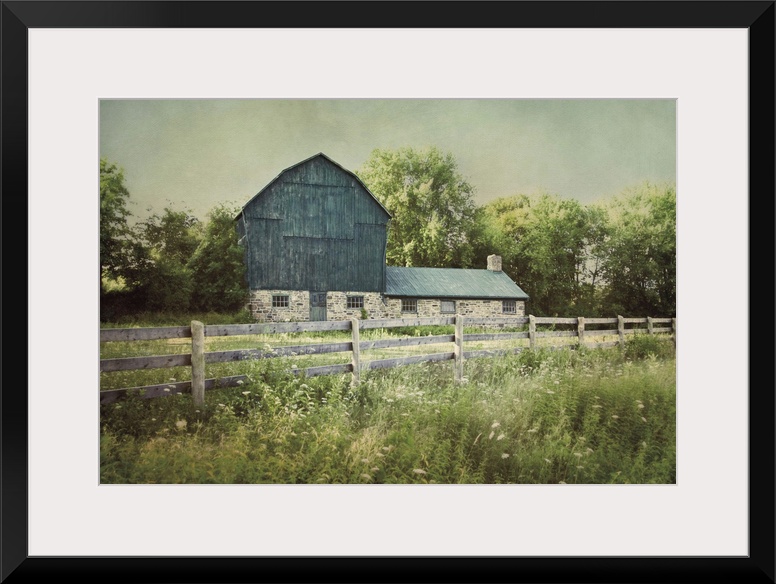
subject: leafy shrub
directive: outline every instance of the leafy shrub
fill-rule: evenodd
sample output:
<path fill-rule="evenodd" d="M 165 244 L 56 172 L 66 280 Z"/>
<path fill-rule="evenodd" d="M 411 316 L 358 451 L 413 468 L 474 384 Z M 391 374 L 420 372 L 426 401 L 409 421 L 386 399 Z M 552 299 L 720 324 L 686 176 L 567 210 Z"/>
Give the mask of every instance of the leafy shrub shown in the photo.
<path fill-rule="evenodd" d="M 676 355 L 672 339 L 666 337 L 641 333 L 635 333 L 626 340 L 624 354 L 626 359 L 635 360 L 639 360 L 649 358 L 650 356 L 660 358 L 672 358 Z"/>

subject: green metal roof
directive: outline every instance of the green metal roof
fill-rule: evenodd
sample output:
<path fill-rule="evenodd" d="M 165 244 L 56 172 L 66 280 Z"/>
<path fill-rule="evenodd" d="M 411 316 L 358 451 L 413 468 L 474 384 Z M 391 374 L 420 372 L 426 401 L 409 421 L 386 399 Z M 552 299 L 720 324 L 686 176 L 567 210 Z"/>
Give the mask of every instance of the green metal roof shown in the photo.
<path fill-rule="evenodd" d="M 503 272 L 497 272 L 485 269 L 428 268 L 416 267 L 386 267 L 386 296 L 450 298 L 499 299 L 529 300 L 529 296 Z"/>

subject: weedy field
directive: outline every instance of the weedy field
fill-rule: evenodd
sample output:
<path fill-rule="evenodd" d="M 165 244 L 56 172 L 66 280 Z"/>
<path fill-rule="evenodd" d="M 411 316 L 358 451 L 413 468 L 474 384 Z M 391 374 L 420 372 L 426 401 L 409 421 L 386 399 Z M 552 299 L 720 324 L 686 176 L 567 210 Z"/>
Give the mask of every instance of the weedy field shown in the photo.
<path fill-rule="evenodd" d="M 467 360 L 464 383 L 454 383 L 450 362 L 413 365 L 387 370 L 364 371 L 359 386 L 351 387 L 351 375 L 324 376 L 307 379 L 287 372 L 297 357 L 212 365 L 239 370 L 249 378 L 241 387 L 206 391 L 204 406 L 195 407 L 189 394 L 146 400 L 135 397 L 100 407 L 100 474 L 102 483 L 217 484 L 277 483 L 334 484 L 377 483 L 495 484 L 504 483 L 545 484 L 674 484 L 676 476 L 676 371 L 673 343 L 667 338 L 637 334 L 628 339 L 624 349 L 537 349 L 507 356 Z M 124 372 L 110 382 L 103 378 L 102 388 L 144 385 L 151 371 Z M 133 343 L 133 351 L 157 355 L 159 347 Z M 103 350 L 102 358 L 125 356 L 119 346 Z M 175 370 L 165 370 L 164 375 L 175 378 Z M 184 342 L 179 351 L 189 351 Z M 241 342 L 232 338 L 221 343 Z"/>

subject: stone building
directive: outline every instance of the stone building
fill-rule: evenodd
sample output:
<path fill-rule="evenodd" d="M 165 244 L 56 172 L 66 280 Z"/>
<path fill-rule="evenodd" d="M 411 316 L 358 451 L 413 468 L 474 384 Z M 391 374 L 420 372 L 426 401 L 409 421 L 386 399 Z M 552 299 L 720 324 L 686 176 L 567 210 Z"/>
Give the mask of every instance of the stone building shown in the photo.
<path fill-rule="evenodd" d="M 323 154 L 319 153 L 283 171 L 247 203 L 236 218 L 238 234 L 245 253 L 247 279 L 251 293 L 250 310 L 258 321 L 276 321 L 338 320 L 352 318 L 397 318 L 413 316 L 465 315 L 488 316 L 523 316 L 528 295 L 501 270 L 501 257 L 489 255 L 487 268 L 476 269 L 404 267 L 386 267 L 387 231 L 391 215 L 355 174 L 347 170 Z"/>

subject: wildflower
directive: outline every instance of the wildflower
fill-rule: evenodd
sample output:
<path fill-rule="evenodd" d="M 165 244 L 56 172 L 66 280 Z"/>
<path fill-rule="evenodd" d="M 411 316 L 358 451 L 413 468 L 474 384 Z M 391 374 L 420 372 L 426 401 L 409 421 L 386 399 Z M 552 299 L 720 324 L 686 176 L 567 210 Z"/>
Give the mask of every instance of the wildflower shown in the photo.
<path fill-rule="evenodd" d="M 502 453 L 501 457 L 502 459 L 506 459 L 509 458 L 510 455 L 507 453 Z"/>
<path fill-rule="evenodd" d="M 550 394 L 554 394 L 555 392 L 551 390 L 547 390 L 546 393 Z"/>
<path fill-rule="evenodd" d="M 239 385 L 243 385 L 243 380 L 239 380 L 235 383 L 239 386 Z"/>
<path fill-rule="evenodd" d="M 551 460 L 550 459 L 544 458 L 544 461 L 548 463 L 551 463 Z"/>
<path fill-rule="evenodd" d="M 174 382 L 177 380 L 174 378 L 169 378 L 169 381 Z"/>
<path fill-rule="evenodd" d="M 528 429 L 527 433 L 534 433 L 538 432 L 538 428 L 533 428 L 529 430 Z"/>
<path fill-rule="evenodd" d="M 617 419 L 619 419 L 619 416 L 615 414 L 616 415 L 612 415 L 612 418 L 616 420 Z"/>
<path fill-rule="evenodd" d="M 170 387 L 165 387 L 164 390 L 164 392 L 170 392 Z"/>
<path fill-rule="evenodd" d="M 580 458 L 584 455 L 583 454 L 579 452 L 574 452 L 576 453 L 572 453 L 577 457 Z"/>
<path fill-rule="evenodd" d="M 154 418 L 151 418 L 151 421 L 155 421 L 158 419 Z"/>
<path fill-rule="evenodd" d="M 177 420 L 175 424 L 177 429 L 182 430 L 186 428 L 187 426 L 187 421 L 185 420 Z"/>
<path fill-rule="evenodd" d="M 491 426 L 492 429 L 494 429 L 500 426 L 500 423 L 498 421 L 494 421 L 494 422 Z"/>
<path fill-rule="evenodd" d="M 251 392 L 249 391 L 240 392 L 243 394 L 241 395 L 247 396 L 251 394 Z"/>
<path fill-rule="evenodd" d="M 593 449 L 588 447 L 586 450 L 586 454 L 588 454 L 588 455 L 593 453 Z"/>
<path fill-rule="evenodd" d="M 559 385 L 559 380 L 555 380 L 554 383 L 555 385 Z"/>
<path fill-rule="evenodd" d="M 491 431 L 489 435 L 489 439 L 492 439 L 495 433 L 494 431 Z"/>
<path fill-rule="evenodd" d="M 576 468 L 579 469 L 584 469 L 584 466 L 582 465 L 577 465 Z"/>
<path fill-rule="evenodd" d="M 503 433 L 502 433 L 497 437 L 497 441 L 499 441 L 505 438 L 505 434 Z"/>
<path fill-rule="evenodd" d="M 640 418 L 642 419 L 642 421 L 646 423 L 647 421 L 645 417 Z"/>
<path fill-rule="evenodd" d="M 603 407 L 603 406 L 596 404 L 597 405 L 593 405 L 592 408 L 599 409 Z"/>
<path fill-rule="evenodd" d="M 364 473 L 360 475 L 360 477 L 367 480 L 371 480 L 372 478 L 369 474 L 365 473 Z"/>
<path fill-rule="evenodd" d="M 369 460 L 365 458 L 361 459 L 361 462 L 365 464 L 368 464 L 369 462 Z"/>
<path fill-rule="evenodd" d="M 559 481 L 558 485 L 559 484 L 564 484 L 562 485 L 568 484 L 564 481 Z"/>
<path fill-rule="evenodd" d="M 373 472 L 378 472 L 380 470 L 378 466 L 377 468 L 376 466 L 369 469 Z"/>
<path fill-rule="evenodd" d="M 413 469 L 413 471 L 412 472 L 416 474 L 423 475 L 427 474 L 425 470 L 421 469 Z"/>

